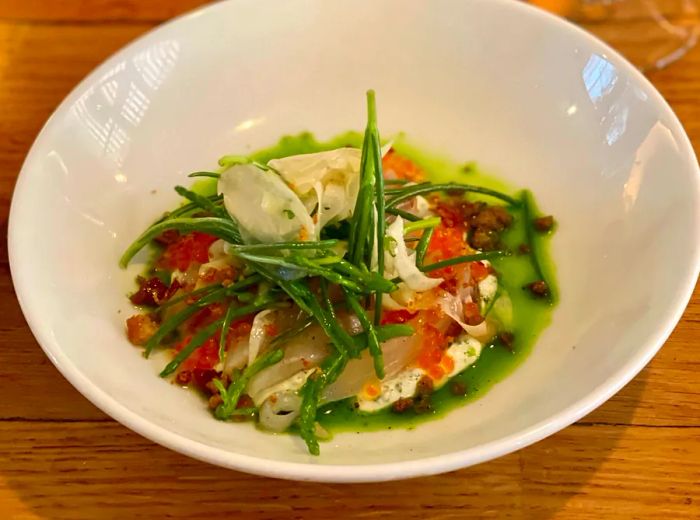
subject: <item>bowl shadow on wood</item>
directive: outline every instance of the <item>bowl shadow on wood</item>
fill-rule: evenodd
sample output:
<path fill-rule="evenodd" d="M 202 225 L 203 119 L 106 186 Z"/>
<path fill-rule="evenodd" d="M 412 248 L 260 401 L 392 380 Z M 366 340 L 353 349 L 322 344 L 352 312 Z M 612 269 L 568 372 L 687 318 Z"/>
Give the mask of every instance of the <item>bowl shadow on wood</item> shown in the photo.
<path fill-rule="evenodd" d="M 192 518 L 193 510 L 208 518 L 240 517 L 267 519 L 295 519 L 357 516 L 382 518 L 396 515 L 405 518 L 551 518 L 590 480 L 617 444 L 631 420 L 646 383 L 646 371 L 594 414 L 559 433 L 523 450 L 474 467 L 438 476 L 386 483 L 349 485 L 291 482 L 252 476 L 198 462 L 154 444 L 109 419 L 86 421 L 30 421 L 1 422 L 7 441 L 0 450 L 2 465 L 0 475 L 32 514 L 46 519 L 123 518 L 131 515 L 160 518 Z M 594 422 L 598 418 L 614 417 L 614 421 Z"/>

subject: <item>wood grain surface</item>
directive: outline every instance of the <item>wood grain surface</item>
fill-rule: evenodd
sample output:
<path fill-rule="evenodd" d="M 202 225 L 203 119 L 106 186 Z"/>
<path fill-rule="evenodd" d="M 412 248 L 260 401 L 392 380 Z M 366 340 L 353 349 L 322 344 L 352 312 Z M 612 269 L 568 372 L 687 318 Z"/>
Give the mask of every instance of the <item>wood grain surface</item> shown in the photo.
<path fill-rule="evenodd" d="M 37 345 L 19 310 L 10 277 L 5 239 L 0 248 L 0 519 L 189 518 L 390 518 L 637 519 L 700 519 L 700 292 L 697 288 L 686 313 L 666 345 L 645 370 L 610 401 L 578 423 L 533 446 L 480 466 L 435 477 L 372 485 L 331 485 L 288 482 L 249 476 L 200 463 L 157 446 L 111 420 L 74 390 L 58 373 Z M 115 50 L 158 23 L 205 2 L 198 0 L 0 0 L 0 221 L 5 232 L 12 189 L 24 157 L 46 118 L 80 79 Z M 681 118 L 697 150 L 700 143 L 700 48 L 695 48 L 684 60 L 649 76 Z"/>

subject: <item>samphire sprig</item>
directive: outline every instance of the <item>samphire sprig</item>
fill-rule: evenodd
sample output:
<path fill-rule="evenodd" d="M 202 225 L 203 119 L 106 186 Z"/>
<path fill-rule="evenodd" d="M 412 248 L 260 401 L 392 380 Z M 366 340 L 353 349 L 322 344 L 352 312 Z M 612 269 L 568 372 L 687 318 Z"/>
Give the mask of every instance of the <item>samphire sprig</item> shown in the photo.
<path fill-rule="evenodd" d="M 374 90 L 369 90 L 367 94 L 367 124 L 364 135 L 360 166 L 360 177 L 358 195 L 350 222 L 350 229 L 348 247 L 348 261 L 342 267 L 349 276 L 352 271 L 361 273 L 374 271 L 373 261 L 376 257 L 376 271 L 383 279 L 384 267 L 384 240 L 386 223 L 384 185 L 380 140 L 377 124 L 376 102 Z M 319 371 L 307 380 L 301 392 L 302 402 L 299 424 L 300 433 L 311 453 L 318 454 L 319 448 L 315 432 L 316 413 L 323 390 L 328 385 L 340 374 L 348 359 L 348 351 L 336 350 L 321 366 Z M 347 285 L 342 285 L 346 301 L 351 311 L 357 315 L 367 335 L 370 354 L 372 355 L 376 374 L 380 378 L 384 377 L 382 352 L 377 337 L 375 326 L 380 325 L 382 309 L 381 302 L 382 288 L 373 291 L 375 313 L 373 322 L 366 315 L 364 309 L 354 294 L 360 293 Z M 330 301 L 325 301 L 329 313 L 333 310 Z"/>

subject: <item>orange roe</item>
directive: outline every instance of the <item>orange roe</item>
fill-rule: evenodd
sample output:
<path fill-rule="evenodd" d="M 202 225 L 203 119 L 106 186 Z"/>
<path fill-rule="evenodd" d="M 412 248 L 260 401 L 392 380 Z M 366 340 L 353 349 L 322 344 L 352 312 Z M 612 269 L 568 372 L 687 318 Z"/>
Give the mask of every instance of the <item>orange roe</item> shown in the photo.
<path fill-rule="evenodd" d="M 422 169 L 409 159 L 398 154 L 392 149 L 382 158 L 382 167 L 384 175 L 387 179 L 397 178 L 417 182 L 424 180 L 425 175 Z"/>
<path fill-rule="evenodd" d="M 453 257 L 463 255 L 467 249 L 467 245 L 464 239 L 464 229 L 461 227 L 447 227 L 441 224 L 435 228 L 427 249 L 427 254 L 432 262 L 453 258 Z"/>
<path fill-rule="evenodd" d="M 180 366 L 180 370 L 193 370 L 198 369 L 202 370 L 211 369 L 218 363 L 219 332 L 217 332 L 209 338 L 188 357 Z M 179 343 L 175 346 L 174 350 L 178 352 L 185 348 L 189 344 L 192 339 L 192 335 L 188 335 Z"/>
<path fill-rule="evenodd" d="M 375 398 L 379 396 L 380 390 L 378 386 L 376 384 L 372 383 L 367 383 L 366 385 L 365 383 L 363 390 L 364 394 L 370 398 Z"/>
<path fill-rule="evenodd" d="M 383 311 L 382 316 L 381 323 L 382 325 L 393 324 L 402 324 L 407 322 L 417 315 L 415 313 L 405 309 L 398 310 L 387 310 Z"/>
<path fill-rule="evenodd" d="M 445 375 L 445 371 L 441 365 L 433 365 L 427 369 L 428 375 L 434 380 L 440 380 Z"/>
<path fill-rule="evenodd" d="M 437 262 L 468 254 L 470 250 L 465 240 L 465 231 L 463 227 L 448 227 L 442 224 L 435 228 L 427 249 L 425 263 L 428 264 Z M 459 278 L 465 268 L 465 264 L 458 264 L 429 272 L 429 276 L 437 278 L 443 278 L 448 284 Z"/>
<path fill-rule="evenodd" d="M 427 371 L 431 376 L 443 369 L 439 367 L 443 357 L 444 349 L 449 345 L 449 338 L 435 327 L 427 322 L 423 327 L 421 333 L 423 340 L 417 359 L 418 366 Z"/>
<path fill-rule="evenodd" d="M 488 266 L 478 260 L 477 262 L 470 262 L 470 270 L 471 276 L 477 283 L 483 280 L 490 274 L 490 270 Z"/>
<path fill-rule="evenodd" d="M 193 262 L 202 263 L 208 262 L 209 258 L 208 254 L 209 248 L 213 242 L 218 239 L 214 236 L 196 231 L 181 236 L 173 243 L 168 245 L 161 258 L 160 263 L 167 268 L 173 270 L 187 271 L 187 270 Z"/>
<path fill-rule="evenodd" d="M 453 358 L 448 354 L 445 354 L 442 359 L 441 362 L 441 366 L 447 374 L 451 373 L 454 369 L 455 365 Z"/>

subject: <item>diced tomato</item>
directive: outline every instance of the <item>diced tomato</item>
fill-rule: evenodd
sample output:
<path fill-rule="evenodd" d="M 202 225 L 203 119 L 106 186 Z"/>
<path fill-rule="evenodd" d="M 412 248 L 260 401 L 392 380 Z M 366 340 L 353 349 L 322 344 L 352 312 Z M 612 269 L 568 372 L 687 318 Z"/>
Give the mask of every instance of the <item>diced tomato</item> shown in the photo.
<path fill-rule="evenodd" d="M 166 267 L 173 270 L 177 269 L 181 271 L 186 271 L 193 262 L 204 263 L 209 260 L 208 253 L 209 248 L 213 242 L 218 239 L 214 236 L 196 231 L 191 233 L 181 236 L 167 247 L 159 261 Z"/>
<path fill-rule="evenodd" d="M 413 312 L 413 313 L 405 309 L 398 310 L 385 310 L 382 314 L 381 325 L 394 324 L 401 324 L 405 323 L 415 317 L 417 313 Z"/>
<path fill-rule="evenodd" d="M 471 262 L 470 266 L 470 270 L 471 276 L 477 283 L 485 279 L 489 275 L 490 271 L 489 267 L 484 264 L 485 263 L 479 262 Z"/>
<path fill-rule="evenodd" d="M 423 180 L 425 175 L 422 169 L 409 159 L 398 154 L 395 151 L 391 150 L 383 157 L 382 166 L 384 172 L 384 176 L 388 179 L 404 179 L 415 182 Z"/>

